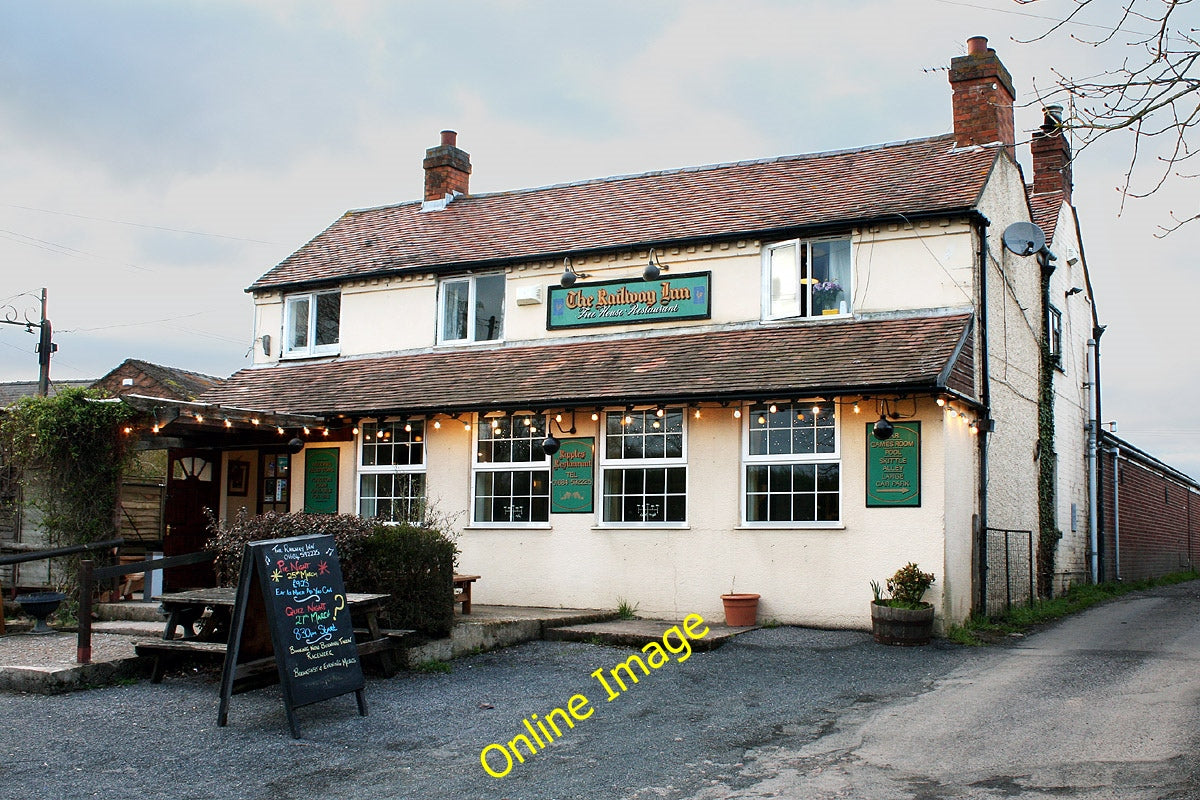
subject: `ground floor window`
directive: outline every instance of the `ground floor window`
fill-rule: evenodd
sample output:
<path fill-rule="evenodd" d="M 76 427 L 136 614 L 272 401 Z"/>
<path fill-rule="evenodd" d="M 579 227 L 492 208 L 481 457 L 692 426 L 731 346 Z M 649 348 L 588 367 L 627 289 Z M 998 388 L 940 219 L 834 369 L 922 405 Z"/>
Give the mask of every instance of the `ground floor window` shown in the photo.
<path fill-rule="evenodd" d="M 426 480 L 425 471 L 424 420 L 401 420 L 369 421 L 362 424 L 358 464 L 358 503 L 360 516 L 374 518 L 389 522 L 420 522 L 425 514 Z"/>
<path fill-rule="evenodd" d="M 548 523 L 550 510 L 550 458 L 541 446 L 547 432 L 545 416 L 536 414 L 502 414 L 478 419 L 474 465 L 473 521 L 478 524 L 515 524 Z"/>
<path fill-rule="evenodd" d="M 660 408 L 614 411 L 606 413 L 602 464 L 603 478 L 602 522 L 633 524 L 681 524 L 687 521 L 687 484 L 685 416 L 683 408 Z"/>
<path fill-rule="evenodd" d="M 836 404 L 826 400 L 769 403 L 750 406 L 744 416 L 746 426 L 743 451 L 744 473 L 744 523 L 749 524 L 802 525 L 806 523 L 835 523 L 840 521 L 840 443 L 838 433 Z"/>

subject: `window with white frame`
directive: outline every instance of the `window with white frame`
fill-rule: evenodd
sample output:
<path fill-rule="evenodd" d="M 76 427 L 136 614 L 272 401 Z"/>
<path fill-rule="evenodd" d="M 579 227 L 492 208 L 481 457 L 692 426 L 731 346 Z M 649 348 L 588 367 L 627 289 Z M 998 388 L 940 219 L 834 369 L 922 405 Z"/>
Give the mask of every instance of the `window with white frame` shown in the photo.
<path fill-rule="evenodd" d="M 529 414 L 481 418 L 477 426 L 477 443 L 474 470 L 473 522 L 477 524 L 547 523 L 549 519 L 550 495 L 550 459 L 541 446 L 547 431 L 545 416 Z"/>
<path fill-rule="evenodd" d="M 439 309 L 438 342 L 443 343 L 459 343 L 498 340 L 503 338 L 503 327 L 505 296 L 505 275 L 501 273 L 449 279 L 442 282 L 439 288 Z"/>
<path fill-rule="evenodd" d="M 604 449 L 601 462 L 603 491 L 602 522 L 609 524 L 683 524 L 687 518 L 687 484 L 685 416 L 681 407 L 606 412 Z"/>
<path fill-rule="evenodd" d="M 744 416 L 746 428 L 743 452 L 744 468 L 744 522 L 748 525 L 796 525 L 840 522 L 840 457 L 836 405 L 831 402 L 816 402 L 778 403 L 752 406 Z"/>
<path fill-rule="evenodd" d="M 400 420 L 363 423 L 360 428 L 361 438 L 358 472 L 359 514 L 364 517 L 376 517 L 389 522 L 419 522 L 424 518 L 425 504 L 425 465 L 424 420 Z"/>
<path fill-rule="evenodd" d="M 310 356 L 335 354 L 339 353 L 340 329 L 340 290 L 290 295 L 285 298 L 283 356 Z"/>
<path fill-rule="evenodd" d="M 1062 370 L 1062 349 L 1063 327 L 1062 312 L 1053 305 L 1048 305 L 1048 354 L 1051 364 Z"/>
<path fill-rule="evenodd" d="M 798 239 L 767 245 L 763 248 L 763 317 L 769 319 L 820 316 L 830 314 L 845 314 L 852 311 L 851 272 L 851 244 L 848 238 L 831 239 Z"/>

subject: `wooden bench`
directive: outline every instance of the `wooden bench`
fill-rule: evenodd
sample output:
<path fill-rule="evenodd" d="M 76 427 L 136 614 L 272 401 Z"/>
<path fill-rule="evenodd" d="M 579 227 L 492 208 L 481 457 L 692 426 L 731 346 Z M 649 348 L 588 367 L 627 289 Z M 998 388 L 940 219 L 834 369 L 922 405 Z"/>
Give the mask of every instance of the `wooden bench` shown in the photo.
<path fill-rule="evenodd" d="M 454 602 L 462 603 L 462 614 L 467 615 L 471 614 L 471 591 L 473 582 L 481 578 L 479 575 L 472 575 L 454 574 L 453 578 L 454 594 Z"/>

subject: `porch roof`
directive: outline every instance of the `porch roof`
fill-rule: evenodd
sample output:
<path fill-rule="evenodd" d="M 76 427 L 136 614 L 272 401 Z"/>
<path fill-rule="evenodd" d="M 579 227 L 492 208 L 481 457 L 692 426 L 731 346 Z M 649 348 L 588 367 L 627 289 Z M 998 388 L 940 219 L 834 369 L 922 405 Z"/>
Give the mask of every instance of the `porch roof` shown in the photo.
<path fill-rule="evenodd" d="M 347 357 L 324 361 L 286 362 L 241 370 L 199 399 L 206 404 L 260 410 L 274 414 L 332 417 L 585 407 L 654 403 L 688 403 L 798 397 L 948 392 L 971 400 L 971 314 L 943 313 L 897 318 L 822 321 L 698 331 L 648 332 L 644 335 L 471 347 L 442 348 L 368 357 Z"/>

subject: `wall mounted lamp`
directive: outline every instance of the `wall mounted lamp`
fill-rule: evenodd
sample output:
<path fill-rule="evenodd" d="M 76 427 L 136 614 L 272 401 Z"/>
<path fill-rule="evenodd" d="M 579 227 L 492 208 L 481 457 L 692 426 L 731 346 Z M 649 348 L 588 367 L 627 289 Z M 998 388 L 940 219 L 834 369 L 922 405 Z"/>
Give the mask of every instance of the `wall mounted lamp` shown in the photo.
<path fill-rule="evenodd" d="M 651 248 L 649 260 L 643 271 L 643 279 L 647 281 L 657 280 L 663 271 L 668 271 L 670 267 L 659 260 L 655 249 Z"/>
<path fill-rule="evenodd" d="M 580 279 L 591 278 L 590 274 L 576 272 L 569 257 L 564 257 L 564 271 L 560 279 L 560 285 L 564 288 L 570 288 Z"/>
<path fill-rule="evenodd" d="M 1080 287 L 1073 287 L 1064 293 L 1066 297 L 1068 297 L 1083 292 L 1083 289 Z"/>

